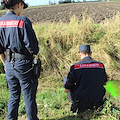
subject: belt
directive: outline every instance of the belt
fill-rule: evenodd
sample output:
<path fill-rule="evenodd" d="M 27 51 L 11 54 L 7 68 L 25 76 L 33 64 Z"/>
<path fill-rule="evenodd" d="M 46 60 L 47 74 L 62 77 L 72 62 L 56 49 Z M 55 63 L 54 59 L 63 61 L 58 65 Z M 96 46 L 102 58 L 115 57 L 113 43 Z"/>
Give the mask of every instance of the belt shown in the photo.
<path fill-rule="evenodd" d="M 33 60 L 34 58 L 34 56 L 30 55 L 32 56 L 26 55 L 25 55 L 18 53 L 12 53 L 12 58 L 14 59 L 15 58 L 22 59 L 26 59 Z"/>

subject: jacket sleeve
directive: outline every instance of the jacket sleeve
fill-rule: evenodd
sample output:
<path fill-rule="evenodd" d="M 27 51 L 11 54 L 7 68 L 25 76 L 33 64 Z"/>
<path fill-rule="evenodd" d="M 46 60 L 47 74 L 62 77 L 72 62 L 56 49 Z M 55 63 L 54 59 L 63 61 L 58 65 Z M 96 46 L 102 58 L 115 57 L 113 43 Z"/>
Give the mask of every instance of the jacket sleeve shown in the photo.
<path fill-rule="evenodd" d="M 75 67 L 71 66 L 70 70 L 66 79 L 66 81 L 65 86 L 64 84 L 65 89 L 69 89 L 70 90 L 74 89 L 75 85 L 75 81 L 74 72 L 74 68 Z"/>
<path fill-rule="evenodd" d="M 108 80 L 108 76 L 106 72 L 104 64 L 102 62 L 104 69 L 103 68 L 104 76 L 104 82 L 105 84 Z"/>
<path fill-rule="evenodd" d="M 105 75 L 104 79 L 104 83 L 106 83 L 108 81 L 108 77 L 106 73 L 105 68 L 104 69 L 104 75 L 105 73 L 104 77 Z"/>
<path fill-rule="evenodd" d="M 30 53 L 31 54 L 33 55 L 34 53 L 36 55 L 39 51 L 38 42 L 34 31 L 32 27 L 31 21 L 30 20 L 26 18 L 25 22 L 24 23 L 24 42 L 27 49 Z"/>

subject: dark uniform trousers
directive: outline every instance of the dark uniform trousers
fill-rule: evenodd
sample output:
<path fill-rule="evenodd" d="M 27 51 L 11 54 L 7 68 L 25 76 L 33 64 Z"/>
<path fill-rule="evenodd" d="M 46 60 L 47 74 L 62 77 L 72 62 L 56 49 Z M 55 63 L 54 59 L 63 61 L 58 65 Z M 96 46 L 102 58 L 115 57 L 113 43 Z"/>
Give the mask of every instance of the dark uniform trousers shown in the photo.
<path fill-rule="evenodd" d="M 36 94 L 38 83 L 38 79 L 34 77 L 33 72 L 33 70 L 32 70 L 26 74 L 21 74 L 28 70 L 32 67 L 32 61 L 30 60 L 16 59 L 13 63 L 9 62 L 6 61 L 8 60 L 5 60 L 6 76 L 8 84 L 8 85 L 10 92 L 10 96 L 9 100 L 8 109 L 7 120 L 17 120 L 18 114 L 18 109 L 20 100 L 21 90 L 22 89 L 23 94 L 26 107 L 26 109 L 28 120 L 38 120 L 37 115 L 36 95 Z"/>

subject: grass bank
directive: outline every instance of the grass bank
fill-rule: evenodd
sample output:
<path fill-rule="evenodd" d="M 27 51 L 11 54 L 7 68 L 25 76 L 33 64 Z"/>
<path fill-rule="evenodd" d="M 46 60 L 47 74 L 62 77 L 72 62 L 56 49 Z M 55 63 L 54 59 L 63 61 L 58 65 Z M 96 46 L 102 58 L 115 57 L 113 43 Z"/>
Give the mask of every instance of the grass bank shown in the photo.
<path fill-rule="evenodd" d="M 118 14 L 115 17 L 109 20 L 106 19 L 105 21 L 99 24 L 94 24 L 91 18 L 87 18 L 83 17 L 83 20 L 79 23 L 77 17 L 72 17 L 70 23 L 67 24 L 62 22 L 58 23 L 40 23 L 33 26 L 37 36 L 39 43 L 40 51 L 38 55 L 42 61 L 42 73 L 39 79 L 39 83 L 37 95 L 38 115 L 40 119 L 65 120 L 80 120 L 85 119 L 98 120 L 119 119 L 120 111 L 119 105 L 120 101 L 120 98 L 114 98 L 108 96 L 108 100 L 105 103 L 104 108 L 99 115 L 93 115 L 89 110 L 79 116 L 74 116 L 71 111 L 69 111 L 70 107 L 70 103 L 65 92 L 64 91 L 62 83 L 62 78 L 66 76 L 71 65 L 81 60 L 78 55 L 78 49 L 80 44 L 90 44 L 93 53 L 92 55 L 93 59 L 100 61 L 104 63 L 110 80 L 120 80 L 119 71 L 120 73 L 120 18 Z M 5 77 L 2 75 L 0 78 L 0 90 L 3 90 L 0 94 L 0 116 L 1 116 L 0 120 L 6 120 L 5 116 L 7 112 L 7 104 L 9 96 L 9 93 L 6 87 Z M 19 109 L 19 120 L 25 120 L 26 118 L 25 111 L 25 107 L 22 96 Z"/>
<path fill-rule="evenodd" d="M 80 59 L 78 53 L 78 49 L 80 44 L 90 44 L 93 53 L 92 56 L 95 60 L 103 62 L 105 65 L 106 70 L 108 75 L 110 79 L 119 80 L 120 76 L 119 77 L 120 65 L 120 46 L 119 48 L 120 42 L 120 19 L 119 15 L 116 15 L 115 17 L 109 20 L 106 19 L 105 21 L 99 24 L 94 24 L 94 23 L 91 18 L 87 18 L 87 19 L 83 17 L 83 19 L 79 24 L 76 17 L 72 17 L 70 23 L 68 24 L 62 23 L 43 23 L 34 25 L 34 27 L 39 43 L 40 49 L 40 53 L 37 55 L 41 57 L 42 63 L 42 68 L 45 74 L 51 73 L 56 75 L 57 74 L 58 74 L 62 77 L 66 76 L 70 66 L 71 65 L 79 61 L 80 61 Z"/>

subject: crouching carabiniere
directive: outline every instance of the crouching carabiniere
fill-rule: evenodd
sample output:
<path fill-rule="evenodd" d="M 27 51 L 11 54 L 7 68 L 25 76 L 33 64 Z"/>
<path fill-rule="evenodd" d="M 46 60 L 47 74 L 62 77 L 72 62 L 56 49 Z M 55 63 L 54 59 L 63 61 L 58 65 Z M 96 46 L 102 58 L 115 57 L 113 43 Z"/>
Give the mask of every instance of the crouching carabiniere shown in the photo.
<path fill-rule="evenodd" d="M 103 63 L 99 62 L 98 62 L 94 60 L 90 57 L 92 53 L 90 47 L 90 45 L 80 45 L 79 48 L 79 55 L 82 60 L 79 62 L 75 64 L 70 67 L 70 72 L 69 70 L 68 76 L 63 79 L 64 83 L 65 91 L 68 95 L 69 98 L 72 103 L 71 110 L 74 112 L 80 113 L 78 112 L 83 112 L 88 109 L 98 108 L 103 102 L 103 98 L 105 94 L 106 90 L 105 91 L 104 85 L 105 85 L 107 81 L 107 77 Z"/>

